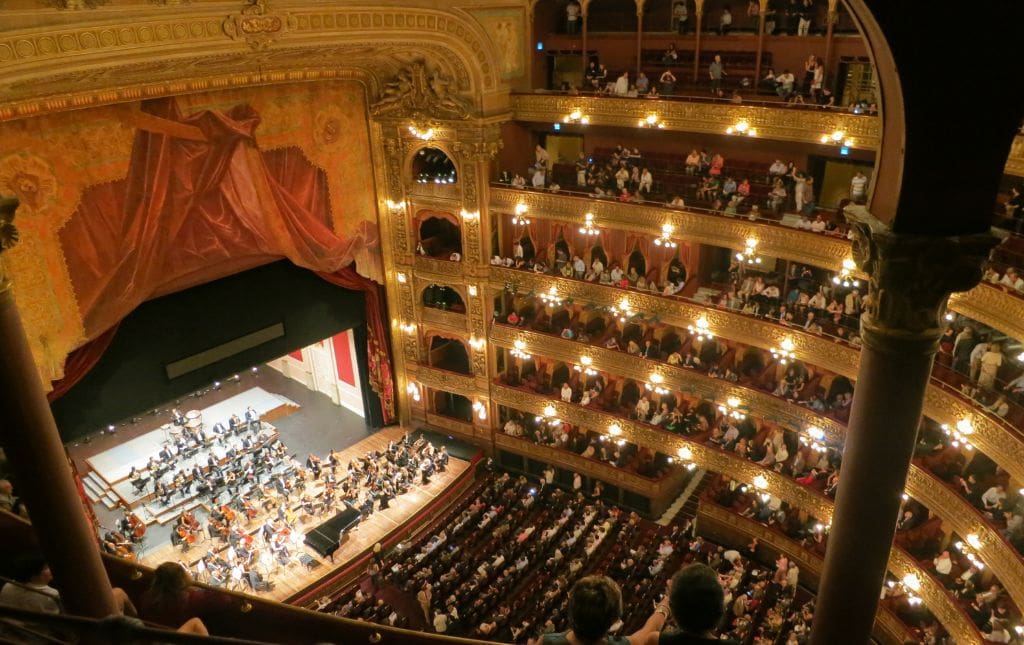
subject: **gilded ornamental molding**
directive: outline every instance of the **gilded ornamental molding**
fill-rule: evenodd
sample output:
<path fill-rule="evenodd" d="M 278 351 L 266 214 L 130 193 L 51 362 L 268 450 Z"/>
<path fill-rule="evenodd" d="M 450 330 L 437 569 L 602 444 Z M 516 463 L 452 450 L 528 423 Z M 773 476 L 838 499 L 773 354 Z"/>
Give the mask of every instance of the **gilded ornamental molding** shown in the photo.
<path fill-rule="evenodd" d="M 1024 135 L 1018 134 L 1013 140 L 1004 173 L 1020 177 L 1024 177 Z"/>
<path fill-rule="evenodd" d="M 977 535 L 981 545 L 979 551 L 985 563 L 998 578 L 1018 607 L 1024 600 L 1024 567 L 1022 559 L 994 528 L 981 517 L 978 511 L 955 493 L 943 482 L 921 468 L 912 466 L 909 473 L 906 487 L 911 496 L 939 515 L 948 529 L 955 531 L 962 539 L 971 534 Z"/>
<path fill-rule="evenodd" d="M 759 541 L 784 554 L 792 561 L 796 562 L 802 572 L 810 572 L 816 579 L 820 577 L 823 566 L 822 556 L 804 548 L 797 542 L 776 531 L 771 530 L 760 523 L 716 505 L 702 500 L 698 505 L 697 516 L 697 523 L 712 521 L 729 527 L 751 537 L 756 537 Z M 901 645 L 909 640 L 913 640 L 912 633 L 902 621 L 886 607 L 880 604 L 876 612 L 875 633 L 876 637 L 885 637 L 880 642 Z"/>
<path fill-rule="evenodd" d="M 666 480 L 652 480 L 594 459 L 588 459 L 566 450 L 561 450 L 539 445 L 524 439 L 513 437 L 496 431 L 494 437 L 495 445 L 499 448 L 537 460 L 566 468 L 574 472 L 579 472 L 624 489 L 630 490 L 649 498 L 657 496 L 664 492 L 664 484 Z"/>
<path fill-rule="evenodd" d="M 842 443 L 846 430 L 846 426 L 803 407 L 751 389 L 707 377 L 701 373 L 681 368 L 656 364 L 647 370 L 649 362 L 621 352 L 595 347 L 548 335 L 503 325 L 492 325 L 491 340 L 497 346 L 511 348 L 515 340 L 524 340 L 531 355 L 578 364 L 580 355 L 592 357 L 594 369 L 643 381 L 653 372 L 662 374 L 666 388 L 718 402 L 733 395 L 746 403 L 757 417 L 799 430 L 810 424 L 825 429 L 832 440 Z M 923 503 L 946 522 L 950 528 L 962 536 L 977 534 L 982 541 L 981 554 L 987 564 L 1000 579 L 1016 602 L 1024 604 L 1024 570 L 1020 558 L 993 529 L 979 516 L 977 511 L 929 473 L 912 463 L 906 486 L 908 494 Z M 981 447 L 987 441 L 1008 437 L 1006 431 L 985 420 L 975 420 L 976 430 L 971 439 Z M 1024 461 L 1023 456 L 1012 460 L 1011 475 Z M 580 424 L 585 427 L 599 429 L 607 426 Z M 577 406 L 565 406 L 571 415 Z M 645 423 L 632 426 L 647 429 Z"/>
<path fill-rule="evenodd" d="M 888 565 L 889 571 L 900 579 L 909 574 L 915 575 L 920 583 L 920 589 L 915 593 L 922 599 L 923 603 L 953 638 L 956 643 L 982 643 L 981 634 L 967 615 L 944 588 L 941 583 L 920 567 L 910 554 L 894 546 L 890 553 Z"/>
<path fill-rule="evenodd" d="M 453 332 L 465 336 L 467 332 L 467 320 L 465 315 L 449 311 L 445 311 L 432 307 L 421 306 L 420 311 L 420 315 L 422 322 L 431 326 L 440 328 L 446 331 Z"/>
<path fill-rule="evenodd" d="M 998 330 L 1016 339 L 1024 340 L 1024 298 L 1009 293 L 1001 287 L 983 282 L 967 292 L 956 293 L 950 296 L 949 308 L 971 319 Z"/>
<path fill-rule="evenodd" d="M 459 261 L 454 261 L 443 259 L 439 259 L 421 255 L 415 255 L 414 264 L 418 277 L 425 279 L 433 279 L 434 276 L 442 277 L 439 281 L 445 281 L 455 277 L 461 279 L 463 272 L 463 264 Z"/>
<path fill-rule="evenodd" d="M 669 223 L 688 241 L 731 249 L 741 249 L 748 238 L 756 238 L 763 253 L 835 271 L 841 269 L 843 260 L 852 257 L 852 245 L 848 239 L 802 231 L 780 225 L 674 209 L 661 206 L 634 204 L 507 188 L 491 187 L 491 209 L 510 216 L 519 202 L 527 205 L 531 219 L 557 221 L 579 225 L 584 212 L 592 212 L 600 226 L 658 237 L 663 224 Z M 1017 339 L 1024 339 L 1024 300 L 992 285 L 980 284 L 969 291 L 953 294 L 949 300 L 949 309 L 999 330 Z"/>
<path fill-rule="evenodd" d="M 792 506 L 806 511 L 823 523 L 830 523 L 833 509 L 832 501 L 820 494 L 798 484 L 787 477 L 727 452 L 690 441 L 681 436 L 595 410 L 543 397 L 537 394 L 495 383 L 492 387 L 492 402 L 529 413 L 542 414 L 545 406 L 554 405 L 558 417 L 570 423 L 587 428 L 603 428 L 615 423 L 622 429 L 622 439 L 672 456 L 683 446 L 690 450 L 693 462 L 708 470 L 721 473 L 749 486 L 755 486 L 754 479 L 760 475 L 768 481 L 763 490 L 778 497 Z M 912 572 L 922 584 L 918 594 L 940 622 L 960 643 L 978 642 L 979 636 L 973 625 L 941 585 L 920 567 L 910 556 L 900 549 L 892 548 L 889 561 L 889 570 L 899 578 Z"/>
<path fill-rule="evenodd" d="M 757 130 L 758 138 L 820 144 L 820 136 L 839 130 L 855 141 L 855 148 L 875 150 L 879 146 L 881 130 L 879 117 L 853 114 L 845 112 L 745 105 L 728 105 L 677 100 L 662 100 L 585 96 L 569 96 L 546 94 L 516 94 L 511 97 L 515 120 L 558 124 L 567 115 L 577 110 L 588 116 L 590 125 L 632 127 L 649 115 L 656 114 L 667 130 L 714 134 L 724 134 L 727 128 L 744 119 Z"/>
<path fill-rule="evenodd" d="M 533 414 L 542 414 L 546 405 L 555 405 L 557 417 L 573 424 L 592 429 L 606 428 L 615 423 L 621 427 L 622 439 L 674 457 L 683 446 L 692 452 L 692 460 L 701 467 L 720 473 L 727 473 L 730 477 L 752 486 L 756 477 L 763 476 L 768 482 L 766 490 L 794 506 L 806 510 L 824 523 L 831 521 L 832 504 L 829 499 L 818 493 L 800 485 L 779 473 L 738 457 L 733 453 L 712 448 L 646 424 L 642 424 L 596 410 L 545 398 L 537 394 L 498 384 L 493 384 L 490 396 L 493 402 Z"/>
<path fill-rule="evenodd" d="M 471 399 L 478 395 L 476 384 L 472 376 L 435 368 L 420 364 L 407 364 L 407 371 L 410 380 L 414 380 L 424 386 L 464 396 Z"/>
<path fill-rule="evenodd" d="M 268 6 L 264 0 L 247 0 L 226 11 L 223 3 L 191 4 L 188 13 L 162 12 L 157 16 L 146 6 L 84 15 L 76 20 L 32 28 L 10 28 L 0 34 L 0 120 L 194 91 L 345 76 L 356 73 L 376 79 L 391 77 L 412 53 L 444 66 L 456 92 L 472 93 L 474 106 L 481 105 L 480 96 L 502 90 L 499 61 L 502 57 L 481 25 L 463 13 L 420 6 L 343 5 L 339 3 L 287 4 L 287 12 Z M 503 100 L 489 100 L 490 109 L 500 106 Z"/>
<path fill-rule="evenodd" d="M 496 324 L 492 326 L 490 338 L 494 344 L 511 349 L 516 340 L 524 340 L 530 353 L 573 364 L 579 364 L 580 356 L 585 355 L 593 358 L 593 368 L 612 374 L 620 375 L 642 382 L 648 381 L 651 373 L 658 373 L 664 378 L 663 384 L 669 389 L 713 401 L 723 401 L 731 397 L 739 398 L 762 418 L 798 431 L 812 425 L 823 429 L 832 441 L 843 442 L 845 428 L 835 420 L 818 414 L 811 410 L 759 391 L 707 376 L 700 372 L 643 359 L 622 352 L 580 343 L 533 331 Z"/>
<path fill-rule="evenodd" d="M 663 224 L 671 223 L 679 236 L 688 241 L 737 250 L 743 248 L 746 240 L 752 237 L 757 239 L 759 252 L 833 270 L 840 270 L 843 260 L 851 257 L 851 246 L 847 239 L 799 230 L 791 227 L 733 217 L 719 216 L 653 205 L 625 204 L 619 202 L 507 188 L 491 187 L 491 209 L 511 215 L 518 203 L 527 204 L 530 218 L 567 222 L 577 226 L 583 221 L 584 212 L 592 212 L 598 226 L 636 232 L 656 237 L 661 234 Z"/>
<path fill-rule="evenodd" d="M 520 292 L 543 292 L 554 286 L 560 297 L 601 306 L 613 306 L 628 300 L 630 308 L 674 326 L 685 328 L 701 316 L 707 317 L 712 333 L 746 344 L 767 349 L 777 346 L 788 336 L 793 341 L 798 359 L 852 378 L 856 377 L 859 360 L 859 350 L 803 331 L 794 327 L 786 327 L 752 317 L 678 299 L 672 299 L 620 288 L 524 271 L 492 266 L 490 270 L 491 286 L 499 290 L 509 284 L 515 285 Z"/>

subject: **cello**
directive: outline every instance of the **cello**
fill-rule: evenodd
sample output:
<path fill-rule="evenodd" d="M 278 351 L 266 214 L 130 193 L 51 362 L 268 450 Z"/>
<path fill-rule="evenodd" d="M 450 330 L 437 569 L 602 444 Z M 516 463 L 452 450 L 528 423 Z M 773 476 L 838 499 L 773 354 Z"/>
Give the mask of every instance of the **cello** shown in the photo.
<path fill-rule="evenodd" d="M 125 516 L 125 522 L 127 526 L 129 535 L 132 540 L 137 542 L 143 538 L 146 532 L 147 528 L 146 524 L 124 504 L 122 504 Z"/>

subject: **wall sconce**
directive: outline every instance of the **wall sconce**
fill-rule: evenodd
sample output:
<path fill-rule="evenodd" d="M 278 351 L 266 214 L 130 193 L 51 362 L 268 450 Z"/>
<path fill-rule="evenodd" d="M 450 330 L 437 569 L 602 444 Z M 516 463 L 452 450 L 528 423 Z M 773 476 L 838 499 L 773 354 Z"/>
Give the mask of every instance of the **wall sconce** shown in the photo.
<path fill-rule="evenodd" d="M 473 349 L 478 351 L 482 349 L 485 345 L 486 341 L 483 339 L 475 336 L 471 336 L 469 340 L 469 344 Z"/>
<path fill-rule="evenodd" d="M 767 478 L 763 475 L 759 475 L 755 476 L 752 483 L 757 488 L 761 490 L 765 490 L 768 486 L 768 482 Z"/>
<path fill-rule="evenodd" d="M 825 435 L 824 431 L 816 426 L 808 426 L 799 437 L 800 443 L 808 446 L 817 452 L 825 452 L 827 448 L 824 443 Z"/>
<path fill-rule="evenodd" d="M 546 423 L 553 426 L 560 424 L 561 420 L 556 416 L 557 410 L 553 404 L 549 404 L 544 407 L 540 416 L 535 417 L 536 421 Z"/>
<path fill-rule="evenodd" d="M 741 420 L 745 419 L 747 415 L 742 410 L 742 403 L 737 397 L 729 397 L 725 403 L 718 406 L 718 410 L 724 415 L 737 420 Z"/>
<path fill-rule="evenodd" d="M 483 403 L 479 401 L 475 401 L 472 406 L 472 408 L 477 414 L 478 419 L 482 420 L 486 420 L 487 416 L 486 407 Z"/>
<path fill-rule="evenodd" d="M 404 200 L 395 202 L 389 199 L 385 202 L 388 208 L 392 213 L 396 213 L 400 212 L 405 209 L 406 203 Z"/>
<path fill-rule="evenodd" d="M 430 141 L 434 136 L 435 132 L 432 127 L 428 127 L 425 129 L 420 129 L 414 125 L 410 125 L 407 130 L 415 137 L 424 141 Z"/>
<path fill-rule="evenodd" d="M 407 275 L 403 272 L 398 272 L 396 276 L 397 280 L 399 284 L 406 284 L 408 280 L 407 279 Z"/>
<path fill-rule="evenodd" d="M 661 228 L 661 235 L 653 241 L 656 246 L 663 246 L 667 248 L 677 248 L 677 243 L 672 240 L 671 237 L 675 227 L 669 223 L 664 223 Z"/>
<path fill-rule="evenodd" d="M 737 253 L 735 257 L 739 262 L 751 265 L 761 264 L 762 260 L 760 257 L 756 255 L 756 248 L 758 244 L 757 240 L 753 238 L 748 238 L 745 243 L 745 249 Z"/>
<path fill-rule="evenodd" d="M 710 331 L 710 326 L 706 317 L 703 315 L 696 320 L 694 324 L 688 326 L 687 328 L 690 333 L 696 335 L 697 341 L 701 342 L 712 339 L 713 335 Z"/>
<path fill-rule="evenodd" d="M 861 286 L 859 280 L 852 278 L 852 272 L 856 267 L 855 263 L 851 258 L 847 258 L 842 261 L 842 267 L 838 275 L 834 276 L 832 280 L 834 284 L 842 286 L 846 288 Z"/>
<path fill-rule="evenodd" d="M 401 331 L 407 334 L 412 334 L 416 332 L 417 327 L 415 323 L 401 323 L 400 326 Z"/>
<path fill-rule="evenodd" d="M 578 109 L 575 109 L 561 119 L 563 123 L 585 125 L 589 124 L 589 118 Z"/>
<path fill-rule="evenodd" d="M 480 215 L 479 211 L 469 211 L 465 209 L 461 209 L 461 215 L 464 220 L 468 221 L 472 221 L 479 220 Z"/>
<path fill-rule="evenodd" d="M 614 305 L 609 308 L 610 313 L 618 318 L 619 322 L 625 322 L 633 317 L 635 313 L 630 306 L 628 300 L 624 299 L 618 305 Z"/>
<path fill-rule="evenodd" d="M 912 606 L 920 605 L 923 601 L 914 593 L 920 590 L 920 581 L 916 574 L 912 573 L 908 573 L 900 581 L 890 580 L 885 583 L 891 590 L 898 586 L 907 596 L 908 603 Z"/>
<path fill-rule="evenodd" d="M 757 135 L 757 132 L 755 128 L 751 128 L 749 122 L 745 120 L 740 120 L 735 124 L 726 128 L 725 132 L 730 135 L 734 134 L 750 136 L 752 137 Z"/>
<path fill-rule="evenodd" d="M 417 384 L 411 382 L 407 384 L 406 389 L 407 393 L 411 396 L 414 402 L 419 402 L 421 399 L 420 389 Z"/>
<path fill-rule="evenodd" d="M 512 225 L 519 226 L 530 224 L 531 220 L 525 217 L 525 215 L 528 210 L 528 206 L 523 203 L 518 203 L 515 207 L 515 213 L 512 219 Z"/>
<path fill-rule="evenodd" d="M 556 288 L 553 285 L 547 292 L 541 293 L 539 297 L 546 304 L 544 305 L 555 306 L 560 305 L 564 300 L 558 296 Z"/>
<path fill-rule="evenodd" d="M 855 146 L 855 141 L 851 138 L 845 138 L 845 131 L 837 130 L 829 134 L 823 134 L 819 140 L 821 144 L 832 144 L 841 145 L 849 148 Z"/>
<path fill-rule="evenodd" d="M 608 431 L 611 436 L 616 437 L 621 435 L 622 431 L 621 426 L 617 423 L 613 423 L 609 425 Z"/>
<path fill-rule="evenodd" d="M 665 124 L 656 114 L 652 114 L 638 121 L 638 127 L 665 129 Z"/>
<path fill-rule="evenodd" d="M 467 286 L 468 295 L 472 297 L 476 297 L 478 294 L 478 287 L 472 284 Z"/>
<path fill-rule="evenodd" d="M 950 428 L 947 424 L 942 424 L 941 428 L 945 434 L 954 440 L 950 443 L 954 447 L 960 447 L 962 444 L 965 449 L 969 451 L 973 450 L 973 446 L 967 438 L 975 431 L 972 423 L 969 418 L 959 419 L 954 428 Z"/>
<path fill-rule="evenodd" d="M 649 382 L 645 383 L 645 388 L 649 391 L 651 391 L 658 395 L 668 394 L 669 390 L 663 387 L 664 378 L 661 374 L 653 373 L 649 377 Z"/>
<path fill-rule="evenodd" d="M 786 336 L 781 342 L 779 347 L 771 347 L 770 352 L 774 358 L 784 365 L 795 358 L 795 346 L 790 336 Z"/>
<path fill-rule="evenodd" d="M 958 541 L 954 543 L 955 549 L 962 553 L 979 571 L 984 570 L 985 566 L 978 556 L 976 552 L 982 548 L 982 542 L 976 533 L 971 533 L 966 536 L 964 541 Z"/>
<path fill-rule="evenodd" d="M 589 212 L 585 214 L 585 221 L 583 226 L 579 228 L 579 233 L 590 236 L 595 236 L 599 234 L 599 230 L 594 226 L 594 215 Z"/>
<path fill-rule="evenodd" d="M 592 367 L 592 357 L 584 355 L 580 357 L 580 364 L 574 366 L 574 370 L 582 373 L 588 376 L 592 376 L 598 373 Z"/>
<path fill-rule="evenodd" d="M 530 358 L 530 354 L 525 352 L 526 345 L 524 341 L 516 339 L 513 344 L 514 346 L 511 352 L 512 356 L 525 360 Z"/>

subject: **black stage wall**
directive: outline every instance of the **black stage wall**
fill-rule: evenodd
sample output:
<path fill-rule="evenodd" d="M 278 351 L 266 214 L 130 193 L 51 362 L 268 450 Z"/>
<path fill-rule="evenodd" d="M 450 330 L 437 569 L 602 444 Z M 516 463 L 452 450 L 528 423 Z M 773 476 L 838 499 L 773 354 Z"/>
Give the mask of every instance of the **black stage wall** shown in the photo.
<path fill-rule="evenodd" d="M 356 357 L 368 426 L 382 426 L 379 400 L 368 383 L 364 294 L 336 287 L 311 272 L 283 260 L 144 303 L 123 320 L 111 344 L 99 362 L 79 383 L 51 406 L 63 440 L 68 441 L 92 434 L 110 423 L 140 415 L 165 402 L 174 400 L 246 369 L 351 328 L 355 335 Z M 284 335 L 169 380 L 166 365 L 277 324 L 283 324 Z"/>

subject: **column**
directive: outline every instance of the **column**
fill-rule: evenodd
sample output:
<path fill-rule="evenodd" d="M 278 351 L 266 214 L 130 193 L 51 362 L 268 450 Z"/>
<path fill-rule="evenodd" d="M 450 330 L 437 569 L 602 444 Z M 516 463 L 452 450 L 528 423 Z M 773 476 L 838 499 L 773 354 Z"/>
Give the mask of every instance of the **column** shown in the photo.
<path fill-rule="evenodd" d="M 588 17 L 590 0 L 580 0 L 581 12 L 581 51 L 583 62 L 582 72 L 584 75 L 584 87 L 586 87 L 586 81 L 585 77 L 589 62 L 588 51 Z"/>
<path fill-rule="evenodd" d="M 831 73 L 831 62 L 833 45 L 834 27 L 838 17 L 837 8 L 838 0 L 828 0 L 828 7 L 826 17 L 826 30 L 825 39 L 826 47 L 823 61 L 826 77 L 825 82 L 828 82 Z M 836 88 L 832 88 L 834 92 Z"/>
<path fill-rule="evenodd" d="M 981 267 L 996 240 L 987 234 L 941 237 L 893 233 L 862 208 L 845 214 L 855 230 L 854 254 L 859 266 L 869 275 L 870 299 L 861 320 L 862 349 L 854 401 L 848 426 L 839 487 L 817 602 L 811 642 L 815 645 L 862 644 L 869 641 L 923 405 L 949 294 L 970 289 L 980 280 Z"/>
<path fill-rule="evenodd" d="M 646 0 L 635 0 L 637 20 L 638 21 L 637 30 L 636 65 L 636 71 L 634 75 L 634 83 L 642 68 L 642 45 L 643 25 L 644 9 Z"/>
<path fill-rule="evenodd" d="M 702 24 L 703 16 L 704 0 L 695 0 L 695 11 L 696 21 L 695 26 L 696 30 L 696 34 L 694 50 L 693 71 L 693 83 L 696 84 L 698 80 L 702 32 Z"/>
<path fill-rule="evenodd" d="M 765 30 L 766 14 L 769 8 L 769 4 L 768 0 L 758 0 L 759 4 L 758 36 L 756 54 L 754 84 L 754 93 L 757 94 L 760 87 L 762 56 L 764 47 Z"/>
<path fill-rule="evenodd" d="M 101 559 L 94 530 L 86 516 L 14 300 L 13 287 L 2 262 L 4 253 L 17 242 L 17 229 L 12 225 L 18 200 L 0 198 L 0 357 L 0 411 L 0 439 L 18 483 L 19 493 L 25 500 L 39 544 L 60 588 L 64 605 L 68 613 L 97 618 L 108 616 L 116 612 L 109 580 Z"/>

